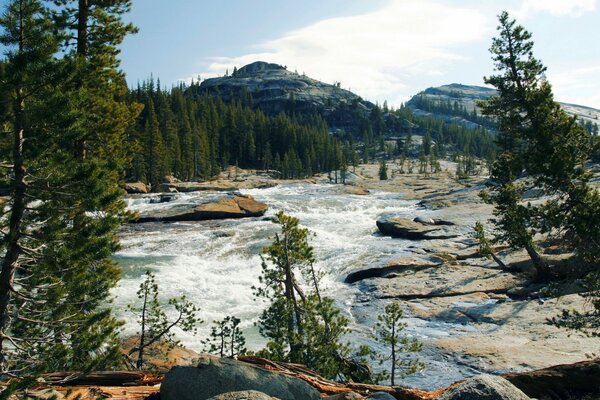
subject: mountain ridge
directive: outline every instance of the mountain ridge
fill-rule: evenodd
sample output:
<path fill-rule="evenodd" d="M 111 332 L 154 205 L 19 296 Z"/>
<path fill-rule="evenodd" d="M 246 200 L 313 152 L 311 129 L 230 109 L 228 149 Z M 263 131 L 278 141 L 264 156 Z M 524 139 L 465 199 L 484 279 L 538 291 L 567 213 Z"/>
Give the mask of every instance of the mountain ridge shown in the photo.
<path fill-rule="evenodd" d="M 416 115 L 432 115 L 450 122 L 458 122 L 470 127 L 485 126 L 484 122 L 485 118 L 482 117 L 476 104 L 477 100 L 484 100 L 496 94 L 496 89 L 482 86 L 453 83 L 435 87 L 430 87 L 414 95 L 406 104 Z M 569 103 L 558 102 L 563 110 L 572 116 L 576 116 L 588 129 L 594 129 L 594 124 L 600 124 L 600 110 L 587 106 Z"/>

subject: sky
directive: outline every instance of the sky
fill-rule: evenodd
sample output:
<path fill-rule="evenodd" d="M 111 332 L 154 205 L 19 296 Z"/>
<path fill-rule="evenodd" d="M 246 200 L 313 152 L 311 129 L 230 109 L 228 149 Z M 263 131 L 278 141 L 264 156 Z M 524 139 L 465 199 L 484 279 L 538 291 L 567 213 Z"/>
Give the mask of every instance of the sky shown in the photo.
<path fill-rule="evenodd" d="M 226 71 L 258 60 L 278 63 L 298 72 L 329 83 L 337 82 L 368 100 L 398 105 L 428 87 L 452 83 L 483 85 L 483 77 L 493 73 L 493 65 L 488 50 L 497 25 L 497 15 L 505 9 L 532 33 L 535 42 L 534 53 L 548 67 L 547 78 L 553 84 L 556 100 L 600 108 L 600 0 L 267 0 L 133 0 L 133 11 L 126 17 L 140 28 L 139 33 L 127 38 L 122 46 L 122 67 L 131 86 L 152 75 L 166 85 L 197 79 L 224 75 Z"/>

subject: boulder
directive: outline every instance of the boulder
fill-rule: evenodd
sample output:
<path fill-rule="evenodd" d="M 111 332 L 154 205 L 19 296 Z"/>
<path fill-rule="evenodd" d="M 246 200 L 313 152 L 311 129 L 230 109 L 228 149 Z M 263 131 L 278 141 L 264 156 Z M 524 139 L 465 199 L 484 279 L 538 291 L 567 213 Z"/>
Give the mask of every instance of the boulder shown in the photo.
<path fill-rule="evenodd" d="M 231 197 L 227 197 L 214 202 L 201 204 L 191 209 L 181 209 L 161 211 L 152 211 L 142 215 L 134 222 L 144 222 L 163 221 L 167 222 L 186 221 L 197 221 L 254 217 L 260 217 L 267 211 L 268 207 L 266 204 L 257 201 L 251 196 L 238 195 Z"/>
<path fill-rule="evenodd" d="M 361 400 L 365 398 L 361 395 L 357 393 L 351 391 L 349 392 L 339 393 L 325 398 L 325 400 Z"/>
<path fill-rule="evenodd" d="M 165 184 L 173 184 L 180 183 L 181 181 L 175 177 L 170 175 L 169 176 L 165 176 L 162 181 Z"/>
<path fill-rule="evenodd" d="M 434 219 L 427 217 L 419 216 L 415 218 L 414 217 L 413 221 L 421 224 L 428 225 L 436 225 L 436 223 Z"/>
<path fill-rule="evenodd" d="M 258 391 L 252 390 L 242 391 L 224 393 L 216 396 L 211 397 L 211 398 L 207 400 L 279 400 L 275 398 Z"/>
<path fill-rule="evenodd" d="M 432 234 L 440 229 L 439 227 L 428 225 L 408 219 L 399 217 L 386 217 L 376 221 L 377 226 L 381 233 L 387 236 L 411 240 L 447 239 L 455 237 L 457 235 L 438 235 Z"/>
<path fill-rule="evenodd" d="M 502 377 L 484 374 L 469 378 L 460 383 L 456 386 L 451 388 L 435 399 L 437 400 L 529 400 L 530 398 L 507 380 Z"/>
<path fill-rule="evenodd" d="M 370 191 L 367 189 L 363 187 L 350 187 L 352 188 L 348 189 L 348 194 L 357 195 L 361 195 L 361 196 L 370 194 Z"/>
<path fill-rule="evenodd" d="M 266 370 L 260 367 L 234 360 L 215 357 L 206 355 L 202 356 L 197 367 L 175 367 L 166 374 L 160 390 L 160 396 L 162 400 L 191 400 L 210 399 L 211 397 L 231 392 L 255 390 L 282 400 L 293 400 L 297 399 L 310 400 L 321 400 L 320 393 L 305 381 L 280 373 Z"/>
<path fill-rule="evenodd" d="M 366 399 L 371 400 L 396 400 L 396 398 L 390 394 L 385 392 L 376 392 L 366 397 Z"/>
<path fill-rule="evenodd" d="M 150 188 L 144 183 L 142 182 L 131 182 L 127 183 L 125 183 L 122 187 L 127 193 L 132 194 L 145 194 L 150 192 Z"/>

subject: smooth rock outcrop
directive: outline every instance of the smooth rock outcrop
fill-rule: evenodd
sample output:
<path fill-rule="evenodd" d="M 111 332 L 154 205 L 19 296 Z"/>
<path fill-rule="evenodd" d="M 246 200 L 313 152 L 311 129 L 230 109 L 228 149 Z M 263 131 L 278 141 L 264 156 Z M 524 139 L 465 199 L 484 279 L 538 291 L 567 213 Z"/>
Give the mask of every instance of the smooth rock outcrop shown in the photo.
<path fill-rule="evenodd" d="M 498 376 L 488 375 L 480 375 L 467 379 L 436 398 L 436 400 L 531 400 L 528 396 L 504 378 Z"/>
<path fill-rule="evenodd" d="M 320 393 L 307 383 L 297 378 L 283 374 L 266 370 L 262 368 L 231 359 L 222 359 L 212 356 L 202 356 L 197 367 L 176 367 L 167 373 L 161 386 L 160 395 L 162 400 L 194 400 L 209 399 L 215 396 L 230 392 L 255 390 L 282 400 L 321 400 Z"/>
<path fill-rule="evenodd" d="M 127 193 L 132 194 L 145 194 L 150 192 L 150 189 L 145 183 L 141 182 L 129 182 L 123 184 L 122 187 Z"/>
<path fill-rule="evenodd" d="M 238 195 L 221 199 L 214 202 L 201 204 L 190 209 L 184 209 L 149 212 L 140 216 L 135 222 L 151 222 L 162 221 L 166 222 L 189 221 L 196 221 L 253 217 L 260 217 L 267 211 L 268 207 L 266 204 L 257 201 L 251 196 Z"/>
<path fill-rule="evenodd" d="M 277 398 L 270 396 L 258 391 L 252 390 L 242 391 L 224 393 L 216 396 L 211 397 L 211 398 L 207 400 L 278 400 Z"/>
<path fill-rule="evenodd" d="M 376 221 L 377 227 L 382 234 L 396 238 L 412 240 L 448 239 L 451 238 L 456 237 L 456 235 L 448 235 L 438 231 L 441 229 L 435 225 L 425 224 L 417 221 L 399 217 L 385 217 Z"/>

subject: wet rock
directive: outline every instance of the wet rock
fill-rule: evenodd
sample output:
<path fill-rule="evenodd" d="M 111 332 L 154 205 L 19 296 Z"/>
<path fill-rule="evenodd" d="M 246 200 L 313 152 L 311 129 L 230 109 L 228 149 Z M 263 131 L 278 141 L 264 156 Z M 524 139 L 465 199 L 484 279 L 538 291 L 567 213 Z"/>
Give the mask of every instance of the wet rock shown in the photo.
<path fill-rule="evenodd" d="M 297 399 L 316 400 L 321 400 L 320 393 L 307 383 L 297 378 L 266 370 L 262 368 L 230 359 L 222 359 L 212 356 L 202 356 L 200 362 L 197 367 L 176 367 L 167 373 L 161 386 L 160 394 L 162 400 L 187 400 L 208 399 L 214 396 L 230 392 L 254 390 L 282 400 L 293 400 Z"/>
<path fill-rule="evenodd" d="M 264 393 L 258 391 L 252 390 L 242 391 L 224 393 L 210 398 L 207 400 L 278 400 L 277 398 L 269 396 Z"/>
<path fill-rule="evenodd" d="M 132 194 L 145 194 L 150 192 L 150 189 L 145 183 L 141 182 L 130 182 L 122 185 L 122 187 L 127 193 Z"/>
<path fill-rule="evenodd" d="M 201 204 L 191 209 L 178 210 L 154 211 L 141 215 L 136 222 L 145 222 L 162 221 L 166 222 L 187 221 L 197 221 L 254 217 L 260 217 L 267 211 L 268 207 L 266 204 L 257 201 L 250 196 L 233 196 L 209 203 Z"/>
<path fill-rule="evenodd" d="M 385 217 L 376 221 L 376 223 L 378 228 L 382 234 L 396 238 L 399 238 L 411 240 L 447 239 L 457 237 L 457 235 L 452 235 L 436 234 L 434 233 L 441 228 L 434 226 L 425 224 L 404 218 L 398 217 Z"/>
<path fill-rule="evenodd" d="M 498 376 L 488 375 L 480 375 L 468 379 L 443 393 L 437 400 L 530 400 L 528 396 L 504 378 Z"/>
<path fill-rule="evenodd" d="M 394 278 L 399 276 L 398 272 L 415 271 L 428 268 L 436 267 L 436 264 L 430 263 L 422 263 L 420 264 L 410 264 L 404 265 L 396 264 L 377 268 L 371 268 L 355 271 L 347 275 L 347 276 L 343 282 L 351 284 L 366 279 L 382 277 L 380 278 Z"/>
<path fill-rule="evenodd" d="M 347 190 L 348 194 L 357 195 L 366 195 L 370 194 L 370 191 L 367 189 L 363 187 L 352 187 Z"/>

